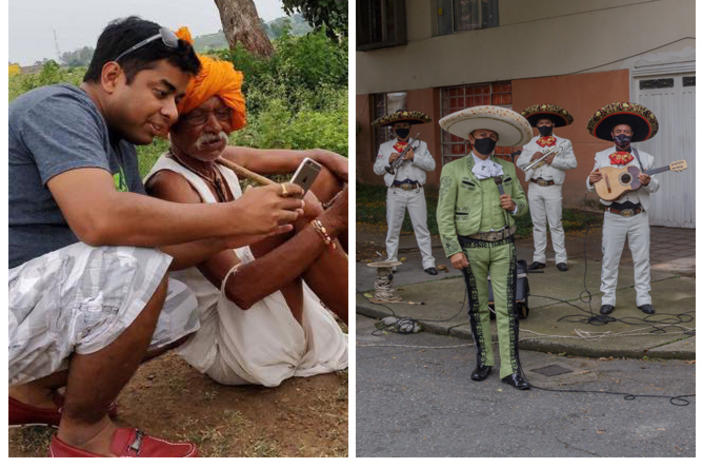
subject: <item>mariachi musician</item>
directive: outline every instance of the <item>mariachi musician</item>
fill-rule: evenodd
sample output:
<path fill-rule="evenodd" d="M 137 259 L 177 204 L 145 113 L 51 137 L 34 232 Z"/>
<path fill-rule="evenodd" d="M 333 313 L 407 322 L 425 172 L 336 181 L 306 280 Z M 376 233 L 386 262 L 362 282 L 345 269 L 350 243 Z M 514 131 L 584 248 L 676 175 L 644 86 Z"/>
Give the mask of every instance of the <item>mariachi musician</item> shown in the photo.
<path fill-rule="evenodd" d="M 380 127 L 390 125 L 396 137 L 381 144 L 373 169 L 376 175 L 383 175 L 385 184 L 388 188 L 386 202 L 387 231 L 386 240 L 387 260 L 397 261 L 399 237 L 405 214 L 405 209 L 409 212 L 415 236 L 422 258 L 422 267 L 427 274 L 437 275 L 431 244 L 431 236 L 427 226 L 427 210 L 423 186 L 426 180 L 426 172 L 435 170 L 435 162 L 425 142 L 410 136 L 411 125 L 430 122 L 431 118 L 422 112 L 414 111 L 400 110 L 375 120 L 372 125 Z"/>
<path fill-rule="evenodd" d="M 523 148 L 515 164 L 525 172 L 525 179 L 528 183 L 528 199 L 533 228 L 533 238 L 534 244 L 533 263 L 529 266 L 529 270 L 544 269 L 546 262 L 547 232 L 546 234 L 547 220 L 550 231 L 556 266 L 559 271 L 568 271 L 564 230 L 562 224 L 562 185 L 565 180 L 565 170 L 577 168 L 577 163 L 570 140 L 557 136 L 553 133 L 554 127 L 561 127 L 569 125 L 573 122 L 572 116 L 562 107 L 552 104 L 538 104 L 527 107 L 521 114 L 528 120 L 532 127 L 538 129 L 539 135 L 532 138 Z"/>
<path fill-rule="evenodd" d="M 587 129 L 595 137 L 614 142 L 614 146 L 596 153 L 594 167 L 586 181 L 587 190 L 594 191 L 594 185 L 604 179 L 600 169 L 606 167 L 624 168 L 628 166 L 635 166 L 642 170 L 638 175 L 639 189 L 625 193 L 613 201 L 599 200 L 606 207 L 602 232 L 602 248 L 603 252 L 600 290 L 603 294 L 601 304 L 600 313 L 605 315 L 613 312 L 616 302 L 616 292 L 619 263 L 624 244 L 627 239 L 633 260 L 635 281 L 636 305 L 645 314 L 655 313 L 650 294 L 650 263 L 649 258 L 650 230 L 648 217 L 649 195 L 659 189 L 658 181 L 643 172 L 653 166 L 653 156 L 632 146 L 632 142 L 644 141 L 653 137 L 658 131 L 658 123 L 654 114 L 642 105 L 626 102 L 615 102 L 598 109 L 588 122 Z"/>
<path fill-rule="evenodd" d="M 522 390 L 530 388 L 521 368 L 518 351 L 519 317 L 515 306 L 517 271 L 516 249 L 513 236 L 516 229 L 515 216 L 525 216 L 528 211 L 527 201 L 517 176 L 514 164 L 494 156 L 495 146 L 521 146 L 531 138 L 531 129 L 527 120 L 516 112 L 502 107 L 486 105 L 467 108 L 443 117 L 438 124 L 447 132 L 470 141 L 473 149 L 468 155 L 444 165 L 441 175 L 439 197 L 437 208 L 437 221 L 444 250 L 453 267 L 463 272 L 469 299 L 469 318 L 477 355 L 477 366 L 470 376 L 473 381 L 482 381 L 488 377 L 494 364 L 490 324 L 488 274 L 491 278 L 500 357 L 500 377 L 503 382 Z"/>

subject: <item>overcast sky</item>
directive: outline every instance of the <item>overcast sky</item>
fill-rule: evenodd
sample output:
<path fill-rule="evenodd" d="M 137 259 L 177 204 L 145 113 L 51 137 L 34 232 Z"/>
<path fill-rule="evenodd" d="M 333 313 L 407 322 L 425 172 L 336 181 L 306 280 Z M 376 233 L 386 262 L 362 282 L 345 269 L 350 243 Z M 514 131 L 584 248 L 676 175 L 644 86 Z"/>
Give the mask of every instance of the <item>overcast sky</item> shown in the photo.
<path fill-rule="evenodd" d="M 30 65 L 45 58 L 58 60 L 54 35 L 54 29 L 60 52 L 67 52 L 86 46 L 94 47 L 100 33 L 110 20 L 131 15 L 136 15 L 174 29 L 184 25 L 189 27 L 193 36 L 215 33 L 221 28 L 219 13 L 213 0 L 9 0 L 9 62 L 18 62 L 22 65 Z M 284 16 L 281 0 L 254 0 L 260 17 L 267 21 Z"/>

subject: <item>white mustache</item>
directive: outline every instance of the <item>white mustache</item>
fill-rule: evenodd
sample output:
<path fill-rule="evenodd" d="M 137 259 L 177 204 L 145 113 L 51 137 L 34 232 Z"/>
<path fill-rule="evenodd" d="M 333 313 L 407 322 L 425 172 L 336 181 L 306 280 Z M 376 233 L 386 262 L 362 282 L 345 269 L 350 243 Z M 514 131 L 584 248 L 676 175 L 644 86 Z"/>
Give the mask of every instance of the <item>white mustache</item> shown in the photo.
<path fill-rule="evenodd" d="M 198 150 L 202 150 L 202 145 L 215 141 L 222 140 L 226 142 L 228 136 L 223 130 L 218 133 L 207 132 L 203 134 L 196 140 L 195 145 Z"/>

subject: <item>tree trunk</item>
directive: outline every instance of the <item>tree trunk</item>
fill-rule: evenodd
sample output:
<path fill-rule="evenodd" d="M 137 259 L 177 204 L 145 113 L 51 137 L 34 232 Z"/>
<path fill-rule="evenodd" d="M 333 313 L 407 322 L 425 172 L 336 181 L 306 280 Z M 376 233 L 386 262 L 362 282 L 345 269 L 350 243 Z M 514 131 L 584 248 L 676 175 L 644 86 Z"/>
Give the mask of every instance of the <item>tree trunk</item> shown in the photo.
<path fill-rule="evenodd" d="M 259 56 L 270 56 L 273 52 L 273 47 L 265 32 L 262 22 L 259 17 L 253 0 L 214 0 L 219 11 L 224 33 L 230 48 L 234 48 L 237 43 L 240 43 L 248 50 Z"/>

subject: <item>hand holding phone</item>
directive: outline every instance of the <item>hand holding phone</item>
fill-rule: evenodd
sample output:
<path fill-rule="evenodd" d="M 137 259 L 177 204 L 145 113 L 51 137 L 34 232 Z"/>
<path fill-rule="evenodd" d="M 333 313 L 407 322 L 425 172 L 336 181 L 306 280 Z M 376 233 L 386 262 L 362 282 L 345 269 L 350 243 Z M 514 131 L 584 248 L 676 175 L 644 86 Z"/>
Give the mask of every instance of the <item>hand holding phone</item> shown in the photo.
<path fill-rule="evenodd" d="M 301 163 L 291 178 L 290 183 L 300 186 L 303 190 L 303 196 L 311 186 L 318 175 L 322 168 L 320 164 L 309 158 L 305 158 Z"/>

